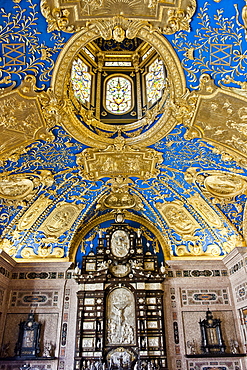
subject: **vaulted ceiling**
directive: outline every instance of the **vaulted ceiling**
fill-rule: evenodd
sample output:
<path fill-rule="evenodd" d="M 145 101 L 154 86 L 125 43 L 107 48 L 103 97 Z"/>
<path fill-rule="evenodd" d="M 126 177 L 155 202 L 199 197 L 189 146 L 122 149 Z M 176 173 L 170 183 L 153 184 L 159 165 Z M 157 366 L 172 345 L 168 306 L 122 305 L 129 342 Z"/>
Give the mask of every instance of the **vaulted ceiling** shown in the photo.
<path fill-rule="evenodd" d="M 246 233 L 247 147 L 247 87 L 246 83 L 247 61 L 247 13 L 245 1 L 230 2 L 226 0 L 137 1 L 105 0 L 82 1 L 24 0 L 1 1 L 0 15 L 1 19 L 0 34 L 1 48 L 0 69 L 0 158 L 1 248 L 19 260 L 55 259 L 59 261 L 79 259 L 96 245 L 98 236 L 121 214 L 134 230 L 140 229 L 147 248 L 159 254 L 160 259 L 193 258 L 222 258 L 235 247 L 245 246 Z M 143 114 L 132 122 L 108 124 L 101 119 L 96 108 L 82 106 L 72 97 L 71 66 L 74 59 L 80 55 L 88 58 L 95 53 L 96 61 L 92 61 L 92 75 L 109 74 L 107 68 L 102 70 L 101 57 L 110 59 L 111 53 L 101 46 L 104 40 L 118 46 L 112 52 L 112 58 L 131 61 L 132 67 L 124 69 L 137 80 L 145 71 L 144 55 L 149 49 L 163 61 L 166 72 L 166 85 L 162 97 L 155 106 L 142 108 Z M 124 40 L 135 40 L 135 47 L 131 52 L 123 48 Z M 95 83 L 95 101 L 102 99 L 102 92 Z M 124 68 L 120 66 L 113 72 L 123 74 Z"/>

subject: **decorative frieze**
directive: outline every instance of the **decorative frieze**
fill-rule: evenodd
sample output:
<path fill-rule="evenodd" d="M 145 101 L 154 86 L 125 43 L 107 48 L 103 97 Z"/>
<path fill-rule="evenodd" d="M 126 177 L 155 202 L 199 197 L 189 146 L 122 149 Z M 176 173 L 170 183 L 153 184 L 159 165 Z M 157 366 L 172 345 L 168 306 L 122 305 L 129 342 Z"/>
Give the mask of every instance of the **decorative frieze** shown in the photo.
<path fill-rule="evenodd" d="M 0 274 L 4 276 L 9 277 L 10 274 L 8 270 L 1 266 L 0 269 Z"/>
<path fill-rule="evenodd" d="M 20 273 L 14 272 L 12 274 L 12 279 L 27 279 L 31 280 L 38 279 L 44 280 L 42 279 L 64 279 L 65 277 L 65 273 L 63 272 L 46 272 L 42 271 L 44 272 L 18 272 Z M 71 277 L 71 273 L 67 273 L 66 275 L 66 279 L 70 279 Z M 0 267 L 0 271 L 1 273 L 1 269 Z"/>
<path fill-rule="evenodd" d="M 58 305 L 58 299 L 59 295 L 58 291 L 44 291 L 38 290 L 40 291 L 12 291 L 10 305 L 12 307 L 57 307 Z"/>
<path fill-rule="evenodd" d="M 214 290 L 206 289 L 182 289 L 181 292 L 181 301 L 183 306 L 194 305 L 201 305 L 218 304 L 222 305 L 227 304 L 229 304 L 229 299 L 228 290 L 226 289 L 218 289 Z"/>
<path fill-rule="evenodd" d="M 235 286 L 236 301 L 239 302 L 244 301 L 246 300 L 247 292 L 247 283 L 245 282 L 242 283 L 236 287 Z"/>
<path fill-rule="evenodd" d="M 244 265 L 243 260 L 241 260 L 232 267 L 231 267 L 229 271 L 230 275 L 234 274 L 235 273 L 241 269 L 242 269 Z M 247 265 L 247 261 L 246 259 L 246 263 Z"/>
<path fill-rule="evenodd" d="M 177 278 L 186 277 L 211 277 L 228 276 L 228 274 L 227 270 L 175 270 L 177 271 L 168 270 L 167 275 L 168 278 L 172 278 L 177 277 Z"/>
<path fill-rule="evenodd" d="M 188 369 L 191 370 L 238 370 L 242 369 L 241 365 L 239 360 L 215 360 L 217 361 L 211 359 L 207 360 L 203 360 L 189 361 L 189 365 Z"/>

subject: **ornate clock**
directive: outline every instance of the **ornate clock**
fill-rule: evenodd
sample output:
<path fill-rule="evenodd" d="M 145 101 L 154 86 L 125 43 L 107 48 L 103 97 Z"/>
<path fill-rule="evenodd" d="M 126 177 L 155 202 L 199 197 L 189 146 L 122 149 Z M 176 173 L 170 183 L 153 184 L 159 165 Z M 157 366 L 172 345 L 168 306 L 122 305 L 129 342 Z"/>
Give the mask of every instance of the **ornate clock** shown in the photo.
<path fill-rule="evenodd" d="M 224 341 L 222 337 L 221 326 L 221 320 L 219 319 L 214 319 L 211 311 L 209 309 L 206 313 L 206 319 L 202 320 L 199 321 L 201 331 L 202 341 L 201 348 L 204 353 L 224 353 L 226 348 Z"/>
<path fill-rule="evenodd" d="M 18 342 L 16 343 L 15 352 L 17 356 L 21 357 L 32 358 L 36 358 L 39 352 L 40 352 L 39 347 L 40 330 L 41 324 L 37 322 L 35 322 L 34 315 L 33 313 L 29 313 L 26 321 L 21 321 L 19 325 L 19 331 Z"/>

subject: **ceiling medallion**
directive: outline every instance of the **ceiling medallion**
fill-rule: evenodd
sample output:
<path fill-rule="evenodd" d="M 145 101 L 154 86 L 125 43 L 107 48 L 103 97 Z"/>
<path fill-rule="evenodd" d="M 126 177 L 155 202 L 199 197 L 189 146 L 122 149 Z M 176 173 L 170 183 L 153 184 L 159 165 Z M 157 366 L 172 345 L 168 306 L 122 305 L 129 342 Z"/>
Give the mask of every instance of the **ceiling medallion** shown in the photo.
<path fill-rule="evenodd" d="M 156 203 L 157 208 L 164 218 L 170 228 L 174 229 L 177 233 L 185 238 L 189 238 L 193 239 L 195 230 L 202 228 L 195 219 L 184 206 L 182 202 L 176 201 L 171 202 L 161 203 Z"/>
<path fill-rule="evenodd" d="M 196 0 L 170 0 L 168 1 L 158 0 L 79 0 L 73 1 L 73 7 L 70 0 L 41 0 L 41 11 L 48 24 L 47 31 L 51 32 L 55 30 L 68 32 L 71 33 L 76 32 L 87 26 L 88 22 L 102 19 L 107 20 L 120 15 L 136 22 L 136 20 L 143 20 L 150 23 L 153 28 L 159 30 L 164 34 L 172 34 L 178 31 L 183 30 L 190 31 L 189 25 L 196 8 Z"/>
<path fill-rule="evenodd" d="M 61 52 L 56 64 L 51 84 L 54 94 L 61 107 L 60 113 L 62 117 L 61 123 L 74 138 L 88 146 L 102 148 L 113 145 L 116 136 L 121 137 L 125 140 L 126 145 L 132 145 L 144 147 L 149 146 L 160 140 L 170 132 L 177 123 L 177 119 L 173 114 L 171 107 L 185 94 L 186 88 L 184 73 L 177 56 L 170 44 L 160 33 L 150 28 L 146 21 L 129 20 L 120 15 L 109 20 L 97 20 L 93 23 L 88 23 L 87 27 L 74 35 Z M 155 57 L 163 64 L 165 73 L 163 92 L 157 102 L 145 106 L 137 103 L 136 108 L 130 112 L 127 120 L 123 123 L 119 122 L 123 118 L 118 114 L 111 124 L 107 123 L 106 114 L 112 116 L 108 108 L 108 113 L 101 108 L 98 101 L 102 95 L 101 90 L 105 86 L 104 78 L 108 82 L 107 68 L 102 72 L 102 63 L 105 63 L 103 53 L 109 60 L 109 54 L 114 57 L 124 53 L 125 60 L 129 58 L 131 65 L 128 80 L 133 79 L 137 81 L 136 93 L 138 97 L 143 95 L 143 88 L 139 87 L 147 74 L 147 67 L 141 68 L 145 62 L 143 56 L 145 52 L 144 48 L 152 50 L 154 55 L 146 57 L 150 66 Z M 86 74 L 88 87 L 91 79 L 95 84 L 92 90 L 94 95 L 93 102 L 88 100 L 80 104 L 71 91 L 71 74 L 72 64 L 81 57 L 85 59 L 84 67 L 90 69 Z M 115 37 L 109 41 L 121 43 L 115 39 L 129 36 L 123 40 L 129 41 L 133 38 L 141 41 L 142 45 L 132 52 L 126 50 L 122 53 L 115 51 L 107 54 L 101 51 L 96 41 L 100 39 L 104 40 Z M 118 70 L 128 70 L 128 66 Z M 136 65 L 138 57 L 140 68 Z M 101 85 L 96 81 L 102 80 Z M 91 59 L 95 56 L 95 60 Z"/>
<path fill-rule="evenodd" d="M 201 191 L 205 196 L 210 198 L 215 197 L 219 201 L 229 201 L 231 202 L 235 200 L 236 196 L 246 193 L 247 187 L 247 182 L 245 177 L 234 173 L 221 171 L 217 170 L 213 171 L 208 171 L 204 172 L 203 169 L 190 167 L 186 170 L 185 174 L 185 178 L 189 183 L 193 183 L 198 185 Z"/>
<path fill-rule="evenodd" d="M 69 230 L 72 225 L 84 207 L 84 205 L 77 205 L 72 203 L 68 203 L 63 201 L 57 204 L 56 208 L 51 212 L 42 224 L 39 229 L 41 231 L 49 238 L 50 237 L 57 238 L 62 235 L 65 231 Z"/>

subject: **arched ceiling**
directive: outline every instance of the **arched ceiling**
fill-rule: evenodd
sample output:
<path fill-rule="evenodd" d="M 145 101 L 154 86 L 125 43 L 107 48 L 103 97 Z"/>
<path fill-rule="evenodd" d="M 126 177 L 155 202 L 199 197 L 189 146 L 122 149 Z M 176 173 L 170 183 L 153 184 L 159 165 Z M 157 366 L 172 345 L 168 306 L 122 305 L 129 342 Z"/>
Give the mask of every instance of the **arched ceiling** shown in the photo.
<path fill-rule="evenodd" d="M 227 0 L 189 0 L 165 2 L 153 0 L 143 1 L 145 12 L 140 16 L 140 2 L 125 1 L 125 9 L 121 0 L 111 1 L 114 9 L 107 13 L 110 1 L 74 2 L 72 8 L 68 2 L 58 1 L 60 8 L 55 8 L 53 0 L 14 0 L 1 3 L 0 13 L 1 67 L 0 86 L 0 156 L 1 248 L 18 260 L 73 259 L 84 254 L 96 240 L 100 229 L 104 230 L 117 212 L 124 212 L 125 218 L 134 229 L 141 228 L 145 241 L 159 254 L 162 249 L 165 259 L 187 258 L 222 258 L 236 246 L 245 246 L 246 232 L 247 142 L 246 33 L 247 13 L 244 0 L 235 3 Z M 117 127 L 111 131 L 87 111 L 77 112 L 67 97 L 70 63 L 84 45 L 99 37 L 112 39 L 117 28 L 130 38 L 139 37 L 157 50 L 167 69 L 168 88 L 166 98 L 152 111 L 132 126 Z"/>

